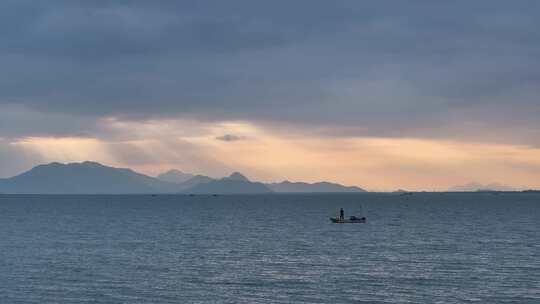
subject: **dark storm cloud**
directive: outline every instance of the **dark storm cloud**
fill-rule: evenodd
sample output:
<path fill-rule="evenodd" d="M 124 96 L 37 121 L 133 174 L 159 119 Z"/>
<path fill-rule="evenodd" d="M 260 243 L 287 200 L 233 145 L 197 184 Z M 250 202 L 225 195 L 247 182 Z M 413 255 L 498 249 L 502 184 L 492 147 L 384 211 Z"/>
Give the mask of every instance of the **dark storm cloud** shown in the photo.
<path fill-rule="evenodd" d="M 0 137 L 11 139 L 33 136 L 56 137 L 54 136 L 75 137 L 91 137 L 97 133 L 105 132 L 100 126 L 94 118 L 83 115 L 72 115 L 50 112 L 41 112 L 28 108 L 15 105 L 0 106 Z"/>
<path fill-rule="evenodd" d="M 0 107 L 13 104 L 50 115 L 62 115 L 68 125 L 69 115 L 83 121 L 109 116 L 137 119 L 168 117 L 184 117 L 205 120 L 239 119 L 274 124 L 278 121 L 296 124 L 299 128 L 326 125 L 360 135 L 391 136 L 466 137 L 472 134 L 481 139 L 493 130 L 514 130 L 525 137 L 524 142 L 533 140 L 527 134 L 538 134 L 540 67 L 540 4 L 536 1 L 177 1 L 53 1 L 41 2 L 16 0 L 0 2 L 0 67 Z M 44 129 L 63 134 L 55 126 L 63 121 L 30 121 L 18 133 L 38 133 Z M 69 122 L 71 133 L 96 132 L 90 124 Z M 469 123 L 477 127 L 471 133 L 461 128 Z M 2 128 L 3 134 L 14 128 Z"/>

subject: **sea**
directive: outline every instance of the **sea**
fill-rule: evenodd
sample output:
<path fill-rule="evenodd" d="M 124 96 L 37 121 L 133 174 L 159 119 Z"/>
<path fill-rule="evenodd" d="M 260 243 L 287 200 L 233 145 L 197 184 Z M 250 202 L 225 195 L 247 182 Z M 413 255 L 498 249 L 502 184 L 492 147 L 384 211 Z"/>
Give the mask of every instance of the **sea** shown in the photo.
<path fill-rule="evenodd" d="M 0 303 L 359 303 L 540 303 L 540 194 L 536 193 L 417 193 L 404 195 L 391 193 L 234 195 L 0 195 Z M 332 224 L 328 218 L 335 215 L 341 207 L 347 215 L 367 216 L 366 224 Z"/>

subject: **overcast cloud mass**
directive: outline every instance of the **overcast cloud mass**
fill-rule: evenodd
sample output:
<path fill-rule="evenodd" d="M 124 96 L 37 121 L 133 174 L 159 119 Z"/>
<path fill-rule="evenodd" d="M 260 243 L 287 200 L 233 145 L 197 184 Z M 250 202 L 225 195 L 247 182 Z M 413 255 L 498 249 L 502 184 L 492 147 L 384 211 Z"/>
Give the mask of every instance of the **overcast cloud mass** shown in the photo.
<path fill-rule="evenodd" d="M 238 166 L 258 177 L 271 179 L 288 178 L 254 165 L 232 163 L 214 152 L 221 146 L 230 149 L 244 147 L 239 153 L 246 153 L 261 140 L 295 138 L 318 139 L 322 150 L 341 138 L 417 139 L 426 141 L 516 147 L 535 155 L 540 143 L 540 2 L 532 0 L 427 1 L 423 0 L 399 1 L 242 1 L 44 1 L 4 0 L 0 5 L 0 176 L 9 176 L 41 161 L 50 161 L 51 144 L 30 150 L 26 144 L 37 144 L 39 139 L 91 139 L 99 142 L 105 160 L 115 164 L 136 165 L 139 169 L 154 173 L 168 166 L 191 166 L 190 170 L 219 174 Z M 539 177 L 539 163 L 520 159 L 522 176 L 517 187 L 539 185 L 525 180 Z M 420 186 L 408 183 L 405 173 L 401 182 L 372 185 L 378 187 Z M 493 165 L 518 166 L 501 154 Z M 370 181 L 334 175 L 334 180 L 357 183 Z M 56 156 L 61 160 L 79 160 L 81 154 Z M 445 187 L 464 177 L 442 183 Z M 291 153 L 290 158 L 290 166 L 297 166 Z M 161 155 L 155 155 L 156 145 L 160 146 Z M 488 183 L 502 180 L 473 180 Z M 424 177 L 440 173 L 436 169 Z M 333 160 L 336 154 L 325 154 Z"/>

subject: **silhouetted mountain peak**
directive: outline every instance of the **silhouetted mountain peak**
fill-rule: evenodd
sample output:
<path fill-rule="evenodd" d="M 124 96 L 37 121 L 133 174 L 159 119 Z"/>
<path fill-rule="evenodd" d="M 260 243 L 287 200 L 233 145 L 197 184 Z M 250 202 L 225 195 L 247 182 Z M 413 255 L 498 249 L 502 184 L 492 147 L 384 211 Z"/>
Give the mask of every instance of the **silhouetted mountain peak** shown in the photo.
<path fill-rule="evenodd" d="M 399 188 L 401 189 L 398 189 L 392 192 L 397 193 L 407 193 L 410 191 L 406 190 Z"/>
<path fill-rule="evenodd" d="M 182 191 L 196 186 L 202 184 L 210 183 L 210 182 L 214 181 L 214 179 L 210 177 L 202 175 L 196 175 L 178 185 L 181 186 Z"/>
<path fill-rule="evenodd" d="M 249 193 L 253 194 L 260 193 L 270 193 L 273 191 L 265 185 L 261 183 L 257 182 L 252 182 L 245 180 L 234 179 L 226 178 L 221 178 L 223 179 L 216 180 L 206 183 L 202 183 L 195 186 L 184 191 L 189 193 L 204 194 L 234 194 Z"/>
<path fill-rule="evenodd" d="M 175 184 L 169 183 L 138 173 L 126 168 L 117 168 L 106 166 L 96 162 L 87 161 L 80 163 L 72 163 L 64 164 L 56 162 L 37 166 L 28 171 L 16 176 L 3 180 L 0 184 L 0 191 L 10 193 L 30 193 L 53 194 L 68 193 L 74 194 L 125 193 L 179 192 L 181 189 Z"/>
<path fill-rule="evenodd" d="M 267 184 L 268 187 L 275 192 L 283 192 L 288 193 L 303 192 L 307 193 L 314 192 L 325 192 L 329 193 L 334 192 L 365 192 L 365 190 L 361 188 L 353 186 L 344 186 L 339 184 L 326 182 L 309 183 L 301 182 L 291 182 L 287 180 L 280 183 L 275 183 Z"/>
<path fill-rule="evenodd" d="M 193 178 L 194 176 L 195 175 L 189 173 L 185 173 L 179 170 L 173 169 L 170 170 L 164 173 L 158 175 L 157 178 L 164 181 L 176 183 L 183 183 Z"/>
<path fill-rule="evenodd" d="M 186 173 L 185 173 L 179 170 L 175 169 L 171 169 L 166 172 L 161 174 L 188 174 Z"/>
<path fill-rule="evenodd" d="M 226 179 L 231 180 L 242 181 L 249 182 L 249 179 L 245 177 L 245 176 L 238 172 L 235 172 L 230 175 L 231 176 L 226 177 Z"/>
<path fill-rule="evenodd" d="M 107 167 L 100 163 L 92 161 L 85 161 L 81 163 L 71 163 L 67 165 L 71 165 L 78 166 L 78 165 L 86 167 L 95 167 L 100 168 Z"/>
<path fill-rule="evenodd" d="M 111 169 L 120 169 L 118 168 L 108 167 L 100 163 L 92 161 L 86 161 L 82 162 L 78 162 L 66 163 L 66 164 L 58 162 L 53 162 L 46 164 L 39 165 L 31 169 L 30 171 L 41 170 L 50 170 L 68 168 L 79 168 L 83 169 L 88 168 Z M 128 169 L 122 169 L 125 170 L 130 170 Z"/>

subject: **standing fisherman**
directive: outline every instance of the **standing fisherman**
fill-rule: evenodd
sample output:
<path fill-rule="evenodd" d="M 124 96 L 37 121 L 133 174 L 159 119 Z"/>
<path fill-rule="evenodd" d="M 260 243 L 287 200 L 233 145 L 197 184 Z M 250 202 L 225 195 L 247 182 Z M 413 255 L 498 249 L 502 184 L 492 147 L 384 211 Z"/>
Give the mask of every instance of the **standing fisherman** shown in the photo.
<path fill-rule="evenodd" d="M 344 212 L 343 208 L 340 208 L 340 220 L 344 220 Z"/>

